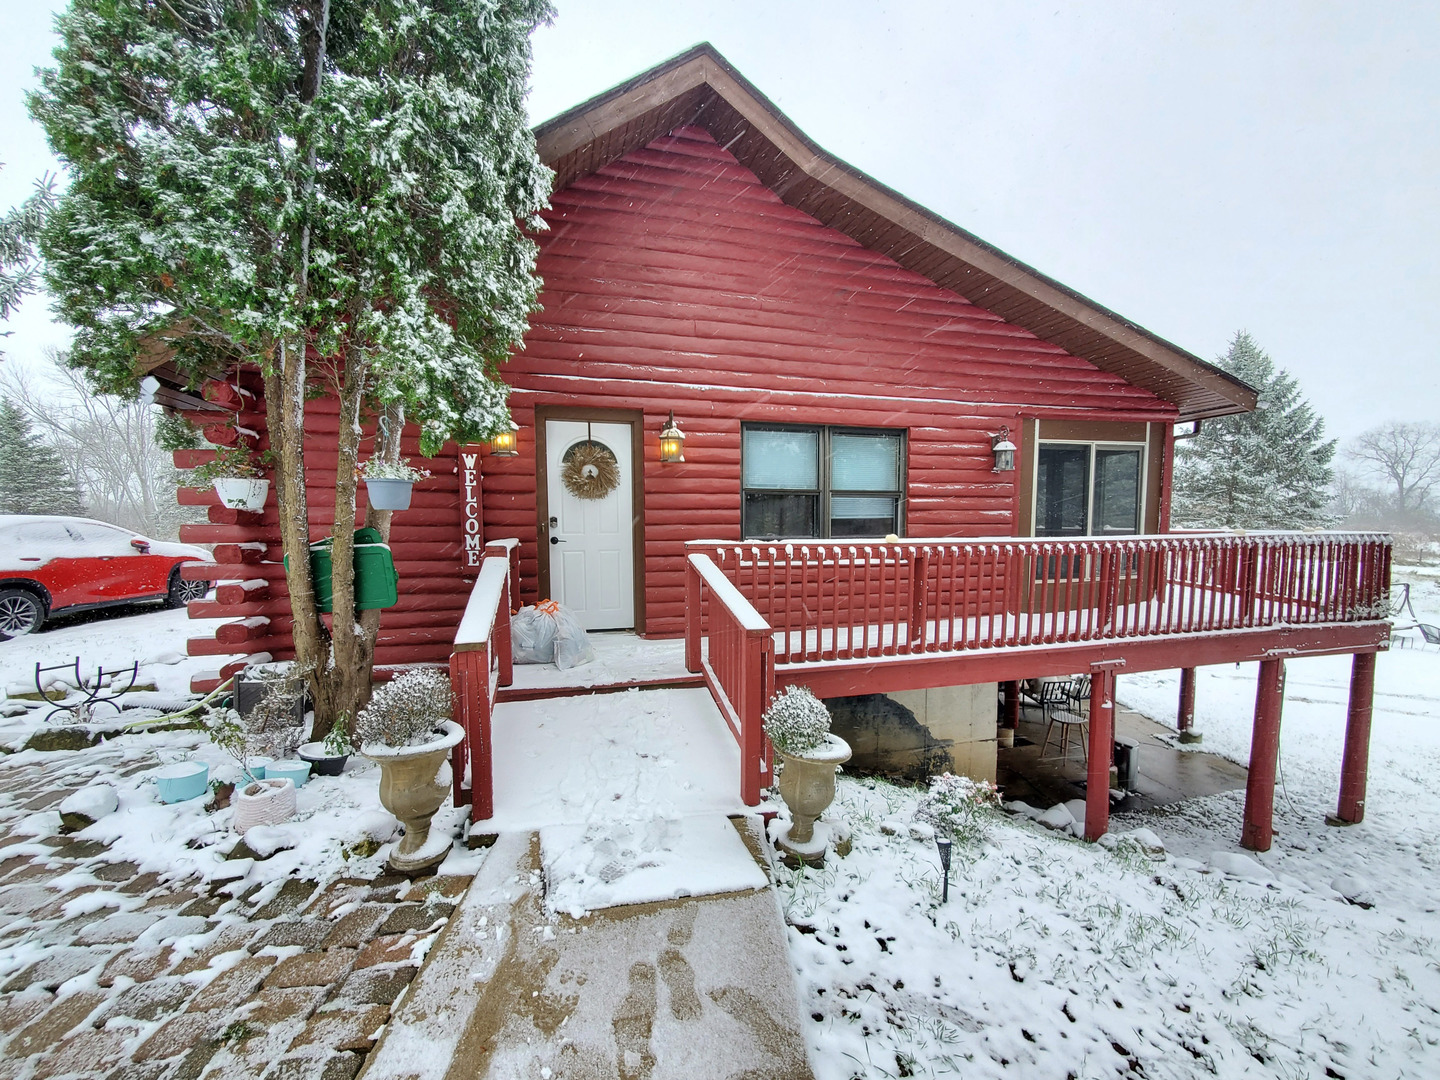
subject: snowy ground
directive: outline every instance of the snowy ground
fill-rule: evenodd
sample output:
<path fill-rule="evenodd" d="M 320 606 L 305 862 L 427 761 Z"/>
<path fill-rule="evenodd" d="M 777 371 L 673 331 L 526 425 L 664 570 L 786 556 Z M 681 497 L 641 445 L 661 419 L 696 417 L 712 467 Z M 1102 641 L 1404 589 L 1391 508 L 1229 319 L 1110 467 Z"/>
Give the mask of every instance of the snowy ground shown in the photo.
<path fill-rule="evenodd" d="M 1366 822 L 1346 829 L 1324 825 L 1337 794 L 1350 659 L 1320 658 L 1289 663 L 1274 849 L 1256 858 L 1238 846 L 1244 792 L 1212 796 L 1152 814 L 1116 817 L 1114 834 L 1145 827 L 1162 837 L 1168 854 L 1154 862 L 1135 844 L 1089 845 L 997 812 L 984 843 L 956 848 L 949 903 L 942 905 L 936 847 L 907 833 L 918 792 L 843 778 L 833 814 L 853 828 L 855 850 L 821 870 L 793 874 L 781 885 L 811 1051 L 819 1080 L 896 1076 L 1035 1077 L 1434 1077 L 1440 1071 L 1440 887 L 1440 651 L 1397 649 L 1379 657 Z M 1200 670 L 1196 707 L 1205 749 L 1247 764 L 1255 687 L 1255 665 Z M 1122 676 L 1118 699 L 1162 722 L 1174 723 L 1178 674 Z M 1423 621 L 1440 623 L 1440 585 L 1416 575 L 1415 608 Z"/>
<path fill-rule="evenodd" d="M 69 663 L 79 657 L 81 676 L 90 679 L 101 666 L 108 672 L 125 668 L 125 683 L 132 663 L 141 662 L 136 685 L 153 685 L 170 700 L 188 697 L 190 677 L 206 670 L 217 670 L 229 657 L 186 657 L 186 639 L 209 636 L 224 620 L 191 620 L 184 609 L 167 610 L 136 608 L 139 613 L 125 616 L 97 612 L 84 622 L 76 618 L 63 620 L 59 626 L 0 643 L 0 696 L 35 693 L 35 663 L 47 666 Z M 64 677 L 63 671 L 49 677 Z"/>

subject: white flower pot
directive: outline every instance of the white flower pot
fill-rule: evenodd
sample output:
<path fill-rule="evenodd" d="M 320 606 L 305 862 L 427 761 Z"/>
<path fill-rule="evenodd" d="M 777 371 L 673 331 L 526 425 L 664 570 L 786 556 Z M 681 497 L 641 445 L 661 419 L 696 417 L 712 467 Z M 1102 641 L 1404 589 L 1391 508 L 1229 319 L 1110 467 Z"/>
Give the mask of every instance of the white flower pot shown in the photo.
<path fill-rule="evenodd" d="M 250 511 L 260 511 L 264 508 L 270 481 L 265 479 L 241 478 L 223 478 L 214 480 L 214 487 L 223 505 L 230 509 Z"/>
<path fill-rule="evenodd" d="M 296 804 L 296 790 L 292 781 L 286 778 L 261 780 L 237 787 L 232 796 L 234 830 L 243 835 L 248 829 L 257 825 L 275 825 L 287 820 L 294 815 Z"/>
<path fill-rule="evenodd" d="M 410 509 L 413 482 L 409 480 L 386 478 L 366 478 L 368 500 L 372 508 L 383 511 L 401 511 Z"/>

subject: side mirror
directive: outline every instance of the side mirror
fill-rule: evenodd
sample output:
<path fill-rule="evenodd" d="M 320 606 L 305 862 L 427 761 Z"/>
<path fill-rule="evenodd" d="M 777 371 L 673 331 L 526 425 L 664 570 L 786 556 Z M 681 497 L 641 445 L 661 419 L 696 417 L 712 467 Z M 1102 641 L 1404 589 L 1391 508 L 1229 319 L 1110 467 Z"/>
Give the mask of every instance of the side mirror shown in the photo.
<path fill-rule="evenodd" d="M 141 538 L 136 538 L 130 542 L 132 547 L 140 554 L 148 554 L 150 550 L 150 542 Z"/>

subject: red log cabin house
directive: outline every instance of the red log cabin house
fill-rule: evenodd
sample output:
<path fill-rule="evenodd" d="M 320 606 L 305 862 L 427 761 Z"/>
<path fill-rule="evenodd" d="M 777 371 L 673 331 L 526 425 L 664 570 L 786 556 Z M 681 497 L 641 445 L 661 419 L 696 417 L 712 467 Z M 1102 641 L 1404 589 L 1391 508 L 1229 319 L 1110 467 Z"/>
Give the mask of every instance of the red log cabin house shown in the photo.
<path fill-rule="evenodd" d="M 1355 659 L 1339 819 L 1361 820 L 1375 654 L 1388 643 L 1389 538 L 1337 533 L 1170 534 L 1168 513 L 1176 426 L 1255 408 L 1253 389 L 981 241 L 819 149 L 709 45 L 700 45 L 536 128 L 540 155 L 557 173 L 539 258 L 543 308 L 503 374 L 512 389 L 513 447 L 445 447 L 390 534 L 403 595 L 381 620 L 377 664 L 450 663 L 476 822 L 491 816 L 490 712 L 510 682 L 510 605 L 552 597 L 575 609 L 591 629 L 628 629 L 645 638 L 683 638 L 691 682 L 708 687 L 741 748 L 741 795 L 753 806 L 771 775 L 759 714 L 777 684 L 806 683 L 825 699 L 888 693 L 949 749 L 948 766 L 994 776 L 997 687 L 1040 676 L 1090 673 L 1087 836 L 1105 831 L 1115 674 L 1249 660 L 1261 661 L 1243 843 L 1269 847 L 1284 658 L 1349 652 Z M 208 491 L 184 490 L 181 501 L 209 507 L 210 523 L 183 528 L 182 540 L 215 545 L 215 564 L 186 568 L 186 576 L 229 581 L 191 614 L 234 619 L 191 653 L 290 655 L 289 612 L 274 504 L 255 516 L 222 509 Z M 258 381 L 242 370 L 191 395 L 162 366 L 163 402 L 206 419 L 218 440 L 237 425 L 265 434 Z M 335 402 L 321 398 L 307 406 L 311 533 L 328 534 L 325 457 L 337 429 Z M 177 465 L 197 465 L 209 452 L 180 451 Z M 576 497 L 588 482 L 609 488 L 600 498 Z"/>

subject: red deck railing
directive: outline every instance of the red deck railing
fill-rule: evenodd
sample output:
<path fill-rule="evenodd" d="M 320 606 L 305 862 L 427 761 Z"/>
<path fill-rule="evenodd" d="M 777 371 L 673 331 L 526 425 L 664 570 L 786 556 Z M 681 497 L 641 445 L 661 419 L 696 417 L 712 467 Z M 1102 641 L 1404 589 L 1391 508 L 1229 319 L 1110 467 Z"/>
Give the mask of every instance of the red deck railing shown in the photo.
<path fill-rule="evenodd" d="M 699 626 L 700 612 L 709 594 L 709 633 L 703 646 L 698 633 L 686 635 L 686 666 L 688 671 L 703 672 L 707 686 L 741 749 L 741 797 L 745 805 L 756 806 L 771 775 L 772 755 L 762 727 L 762 715 L 773 693 L 773 636 L 770 626 L 705 554 L 690 554 L 687 560 L 686 581 L 687 626 Z"/>
<path fill-rule="evenodd" d="M 513 674 L 510 628 L 512 586 L 519 545 L 511 541 L 486 546 L 486 555 L 458 628 L 450 661 L 453 717 L 465 730 L 465 737 L 452 752 L 454 806 L 463 806 L 466 801 L 467 763 L 472 823 L 488 819 L 494 813 L 492 721 L 498 687 L 511 685 Z"/>
<path fill-rule="evenodd" d="M 704 554 L 773 629 L 776 664 L 826 661 L 1216 632 L 1262 627 L 1371 621 L 1385 616 L 1390 574 L 1390 539 L 1382 534 L 1328 533 L 1258 533 L 1080 539 L 949 539 L 862 543 L 697 541 L 686 545 L 693 555 Z M 687 616 L 687 638 L 701 636 L 698 607 Z"/>

